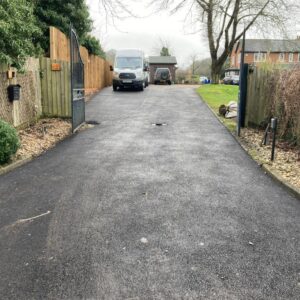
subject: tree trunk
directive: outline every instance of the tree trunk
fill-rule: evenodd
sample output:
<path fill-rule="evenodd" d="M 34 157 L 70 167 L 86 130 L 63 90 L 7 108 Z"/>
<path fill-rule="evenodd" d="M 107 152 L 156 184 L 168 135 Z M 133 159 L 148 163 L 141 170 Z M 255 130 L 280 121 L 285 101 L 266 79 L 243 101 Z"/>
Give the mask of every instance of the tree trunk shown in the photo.
<path fill-rule="evenodd" d="M 213 73 L 212 71 L 211 78 L 211 83 L 215 84 L 219 84 L 220 76 L 221 75 L 217 73 Z"/>
<path fill-rule="evenodd" d="M 222 65 L 224 64 L 221 64 L 217 61 L 212 61 L 211 70 L 211 83 L 215 84 L 219 84 L 220 77 L 221 73 Z"/>

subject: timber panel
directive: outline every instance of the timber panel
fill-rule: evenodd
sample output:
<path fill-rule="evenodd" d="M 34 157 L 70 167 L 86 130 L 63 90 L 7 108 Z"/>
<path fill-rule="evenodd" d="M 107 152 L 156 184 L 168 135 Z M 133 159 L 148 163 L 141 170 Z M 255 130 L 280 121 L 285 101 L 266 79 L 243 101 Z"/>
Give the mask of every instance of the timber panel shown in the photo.
<path fill-rule="evenodd" d="M 266 108 L 268 104 L 267 89 L 266 90 L 267 84 L 268 75 L 269 77 L 268 71 L 258 68 L 254 68 L 253 72 L 248 74 L 247 102 L 246 113 L 246 125 L 254 125 L 259 126 L 263 124 L 266 120 L 267 116 L 267 112 Z"/>
<path fill-rule="evenodd" d="M 41 77 L 41 86 L 43 115 L 47 116 L 66 117 L 71 117 L 71 102 L 70 69 L 70 63 L 65 61 L 57 60 L 53 60 L 49 58 L 44 58 L 44 57 L 40 59 Z M 60 71 L 52 71 L 52 63 L 60 64 Z"/>
<path fill-rule="evenodd" d="M 81 46 L 80 49 L 81 56 L 84 63 L 85 89 L 86 96 L 100 90 L 103 88 L 112 84 L 112 74 L 109 67 L 111 65 L 107 61 L 97 56 L 93 55 L 89 55 L 88 50 L 84 47 Z M 50 27 L 50 58 L 56 60 L 70 62 L 70 44 L 69 40 L 66 35 L 54 27 Z"/>

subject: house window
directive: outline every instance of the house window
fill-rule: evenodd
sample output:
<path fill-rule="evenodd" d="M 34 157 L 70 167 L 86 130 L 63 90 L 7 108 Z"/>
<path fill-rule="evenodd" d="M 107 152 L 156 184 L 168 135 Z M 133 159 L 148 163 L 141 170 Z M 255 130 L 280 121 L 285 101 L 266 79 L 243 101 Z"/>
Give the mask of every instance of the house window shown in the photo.
<path fill-rule="evenodd" d="M 293 58 L 294 54 L 293 53 L 289 53 L 289 62 L 293 62 L 294 59 Z"/>
<path fill-rule="evenodd" d="M 254 53 L 254 62 L 261 62 L 266 61 L 267 55 L 266 53 L 262 53 L 258 52 L 260 53 Z"/>
<path fill-rule="evenodd" d="M 280 62 L 284 62 L 285 58 L 285 53 L 280 53 L 279 56 L 279 60 Z"/>
<path fill-rule="evenodd" d="M 240 65 L 241 61 L 241 53 L 239 53 L 238 58 L 238 62 Z"/>

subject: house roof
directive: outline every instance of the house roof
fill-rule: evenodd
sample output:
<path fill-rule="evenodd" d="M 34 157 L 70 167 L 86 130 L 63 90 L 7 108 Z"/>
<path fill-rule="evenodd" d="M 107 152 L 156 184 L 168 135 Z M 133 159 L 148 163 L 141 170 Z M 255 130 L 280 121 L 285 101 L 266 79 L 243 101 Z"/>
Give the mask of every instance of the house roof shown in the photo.
<path fill-rule="evenodd" d="M 177 64 L 177 61 L 175 56 L 149 56 L 149 64 Z"/>
<path fill-rule="evenodd" d="M 263 39 L 246 39 L 245 42 L 245 52 L 300 52 L 300 39 L 292 40 L 285 40 Z M 242 39 L 237 43 L 235 51 L 242 47 L 242 43 Z"/>

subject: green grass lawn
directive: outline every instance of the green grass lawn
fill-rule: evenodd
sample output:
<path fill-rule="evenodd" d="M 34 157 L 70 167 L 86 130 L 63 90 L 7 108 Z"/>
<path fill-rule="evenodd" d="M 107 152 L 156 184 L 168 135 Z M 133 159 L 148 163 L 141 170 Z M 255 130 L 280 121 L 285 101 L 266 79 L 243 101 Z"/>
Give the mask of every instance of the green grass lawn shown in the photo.
<path fill-rule="evenodd" d="M 204 85 L 198 87 L 197 92 L 201 97 L 212 109 L 219 116 L 218 112 L 219 106 L 223 104 L 227 105 L 231 101 L 238 101 L 238 95 L 239 87 L 237 86 L 218 84 L 219 85 L 212 84 Z M 231 119 L 226 119 L 220 116 L 219 118 L 230 131 L 236 131 L 236 121 Z"/>

